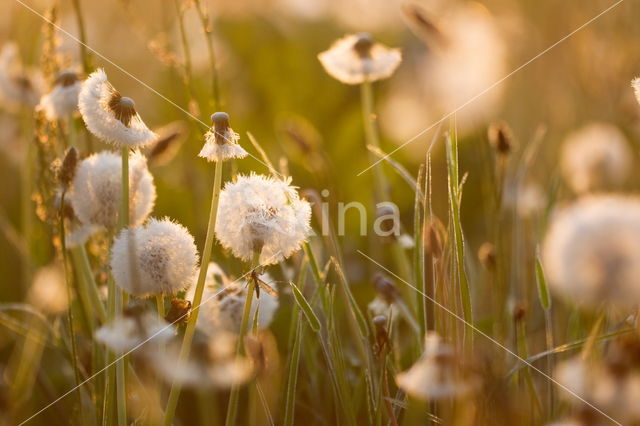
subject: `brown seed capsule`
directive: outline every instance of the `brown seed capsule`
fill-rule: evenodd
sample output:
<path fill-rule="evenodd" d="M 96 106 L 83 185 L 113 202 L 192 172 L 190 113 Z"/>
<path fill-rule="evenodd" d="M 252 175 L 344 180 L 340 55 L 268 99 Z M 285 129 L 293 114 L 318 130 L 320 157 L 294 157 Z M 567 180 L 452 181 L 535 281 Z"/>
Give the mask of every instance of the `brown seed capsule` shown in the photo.
<path fill-rule="evenodd" d="M 399 297 L 399 293 L 394 282 L 386 275 L 382 273 L 378 272 L 373 277 L 372 282 L 378 293 L 389 303 L 393 302 Z"/>
<path fill-rule="evenodd" d="M 374 44 L 373 37 L 368 33 L 361 33 L 357 35 L 358 39 L 353 46 L 354 49 L 360 58 L 369 58 L 371 55 L 371 49 Z"/>
<path fill-rule="evenodd" d="M 491 270 L 495 269 L 496 263 L 496 254 L 495 247 L 492 243 L 486 242 L 479 247 L 478 253 L 478 258 L 481 263 L 486 269 Z"/>
<path fill-rule="evenodd" d="M 171 306 L 164 319 L 171 324 L 178 323 L 185 323 L 188 319 L 190 315 L 192 305 L 191 301 L 177 298 L 173 298 L 171 301 Z"/>
<path fill-rule="evenodd" d="M 108 103 L 108 107 L 114 114 L 117 119 L 122 122 L 125 126 L 129 127 L 132 119 L 137 113 L 135 109 L 135 104 L 133 99 L 126 97 L 122 97 L 118 91 L 114 91 L 111 96 Z"/>
<path fill-rule="evenodd" d="M 66 152 L 59 169 L 57 175 L 58 180 L 61 186 L 66 189 L 71 183 L 75 175 L 78 163 L 79 155 L 77 149 L 74 147 L 70 147 Z"/>
<path fill-rule="evenodd" d="M 498 122 L 490 125 L 488 129 L 488 135 L 489 143 L 498 154 L 503 155 L 509 154 L 513 146 L 513 138 L 511 130 L 505 122 Z"/>
<path fill-rule="evenodd" d="M 384 349 L 388 346 L 389 341 L 389 337 L 388 332 L 386 328 L 388 320 L 386 316 L 382 315 L 377 315 L 379 316 L 374 317 L 372 321 L 375 327 L 376 334 L 375 335 L 374 352 L 376 356 L 380 355 Z"/>
<path fill-rule="evenodd" d="M 514 322 L 518 322 L 522 321 L 525 317 L 527 313 L 528 309 L 527 303 L 523 301 L 514 306 L 513 313 L 512 312 Z"/>

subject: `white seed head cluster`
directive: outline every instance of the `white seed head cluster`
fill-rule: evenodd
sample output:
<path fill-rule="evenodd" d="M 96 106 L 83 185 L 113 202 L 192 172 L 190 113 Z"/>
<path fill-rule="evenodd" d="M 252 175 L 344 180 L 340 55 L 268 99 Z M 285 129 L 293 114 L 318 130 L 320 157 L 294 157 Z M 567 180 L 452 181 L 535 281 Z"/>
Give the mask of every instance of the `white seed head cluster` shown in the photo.
<path fill-rule="evenodd" d="M 623 133 L 615 126 L 604 123 L 591 123 L 572 133 L 566 139 L 561 150 L 561 167 L 564 178 L 572 189 L 579 194 L 601 190 L 610 189 L 623 183 L 629 174 L 631 167 L 631 161 L 632 153 L 628 142 Z"/>
<path fill-rule="evenodd" d="M 44 112 L 47 119 L 51 121 L 59 120 L 67 117 L 74 113 L 78 107 L 78 99 L 82 84 L 76 72 L 71 70 L 60 73 L 51 91 L 43 96 L 40 101 L 39 106 Z"/>
<path fill-rule="evenodd" d="M 198 156 L 204 158 L 211 162 L 224 161 L 235 158 L 240 159 L 245 157 L 249 154 L 238 144 L 239 136 L 233 129 L 229 127 L 228 114 L 219 111 L 211 116 L 213 124 L 211 129 L 205 135 L 205 143 Z"/>
<path fill-rule="evenodd" d="M 204 388 L 214 388 L 225 389 L 243 384 L 253 376 L 253 370 L 250 360 L 245 357 L 241 357 L 236 355 L 237 337 L 236 333 L 229 333 L 220 331 L 214 335 L 207 336 L 206 340 L 197 338 L 192 348 L 190 358 L 186 361 L 180 359 L 180 346 L 177 341 L 167 346 L 165 350 L 152 352 L 150 359 L 151 364 L 163 379 L 170 384 L 175 382 L 187 387 Z"/>
<path fill-rule="evenodd" d="M 129 147 L 142 147 L 151 143 L 157 139 L 157 135 L 147 127 L 135 110 L 133 100 L 121 96 L 109 82 L 103 69 L 98 69 L 87 78 L 83 84 L 79 96 L 79 109 L 86 126 L 95 136 L 104 141 L 118 146 Z"/>
<path fill-rule="evenodd" d="M 0 106 L 12 111 L 16 111 L 23 107 L 34 107 L 38 104 L 40 97 L 44 90 L 44 80 L 40 72 L 34 69 L 24 67 L 18 55 L 18 48 L 15 43 L 10 42 L 5 44 L 0 52 Z"/>
<path fill-rule="evenodd" d="M 430 331 L 425 338 L 425 351 L 423 355 L 409 370 L 396 374 L 396 384 L 408 394 L 420 400 L 438 400 L 465 395 L 475 389 L 477 385 L 472 377 L 464 377 L 460 371 L 457 358 L 451 345 L 444 343 L 436 333 Z"/>
<path fill-rule="evenodd" d="M 104 344 L 114 352 L 124 352 L 132 350 L 143 344 L 153 344 L 169 340 L 174 336 L 175 332 L 174 328 L 152 311 L 146 311 L 144 312 L 126 313 L 117 317 L 111 322 L 104 325 L 96 331 L 95 336 L 96 340 Z"/>
<path fill-rule="evenodd" d="M 121 198 L 122 167 L 120 156 L 108 151 L 102 151 L 86 158 L 79 164 L 68 195 L 75 214 L 83 225 L 95 225 L 113 228 L 118 222 Z M 129 192 L 130 222 L 133 227 L 143 223 L 152 211 L 156 197 L 156 191 L 152 176 L 148 170 L 146 158 L 138 152 L 134 152 L 130 155 L 129 164 Z"/>
<path fill-rule="evenodd" d="M 172 295 L 189 287 L 194 279 L 198 262 L 198 254 L 193 237 L 184 226 L 165 218 L 161 220 L 151 219 L 145 225 L 123 230 L 114 241 L 111 253 L 111 269 L 116 284 L 134 296 L 143 297 L 161 294 L 167 294 Z"/>
<path fill-rule="evenodd" d="M 584 407 L 586 401 L 614 418 L 621 424 L 637 424 L 640 420 L 640 406 L 637 402 L 640 397 L 640 374 L 636 371 L 630 371 L 623 373 L 612 371 L 605 363 L 586 360 L 581 357 L 575 357 L 559 364 L 554 373 L 555 380 L 565 387 L 561 395 L 565 402 L 575 407 Z M 577 394 L 581 399 L 576 398 Z"/>
<path fill-rule="evenodd" d="M 399 49 L 389 48 L 373 41 L 369 34 L 354 34 L 345 36 L 334 43 L 330 49 L 319 54 L 318 58 L 328 74 L 345 84 L 360 84 L 366 81 L 376 81 L 390 77 L 401 63 L 402 56 Z"/>
<path fill-rule="evenodd" d="M 542 258 L 549 285 L 551 289 L 571 301 L 588 305 L 595 305 L 605 302 L 620 306 L 637 305 L 640 301 L 640 199 L 609 195 L 585 197 L 557 212 L 554 216 L 544 242 Z"/>
<path fill-rule="evenodd" d="M 211 262 L 208 268 L 197 325 L 198 329 L 209 335 L 221 332 L 239 333 L 242 315 L 247 291 L 247 285 L 253 285 L 244 280 L 231 281 L 216 263 Z M 252 301 L 250 318 L 254 317 L 256 310 L 258 311 L 258 328 L 269 328 L 279 304 L 278 298 L 262 291 L 258 299 L 255 293 Z M 268 274 L 264 274 L 259 277 L 265 282 L 273 287 L 273 280 Z M 193 300 L 195 286 L 193 285 L 185 298 Z"/>
<path fill-rule="evenodd" d="M 229 182 L 221 192 L 215 232 L 220 243 L 237 257 L 246 261 L 251 260 L 255 251 L 261 252 L 260 261 L 263 264 L 274 264 L 286 258 L 299 249 L 311 231 L 310 223 L 311 209 L 308 202 L 300 199 L 295 187 L 290 186 L 291 178 L 283 181 L 260 175 L 253 174 L 238 176 L 237 182 Z"/>

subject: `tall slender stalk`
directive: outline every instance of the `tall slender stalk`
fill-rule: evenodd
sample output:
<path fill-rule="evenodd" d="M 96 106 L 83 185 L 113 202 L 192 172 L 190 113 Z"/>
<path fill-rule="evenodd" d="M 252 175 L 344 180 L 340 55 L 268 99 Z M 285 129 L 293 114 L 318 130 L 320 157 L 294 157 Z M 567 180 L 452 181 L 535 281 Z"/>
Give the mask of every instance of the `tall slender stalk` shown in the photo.
<path fill-rule="evenodd" d="M 206 11 L 201 1 L 202 0 L 194 0 L 195 5 L 205 38 L 210 65 L 212 91 L 213 109 L 217 111 L 221 110 L 221 105 L 219 81 L 215 51 L 213 45 L 211 24 Z"/>
<path fill-rule="evenodd" d="M 122 177 L 121 181 L 122 187 L 121 210 L 119 216 L 120 225 L 121 229 L 127 229 L 130 223 L 129 214 L 129 147 L 123 147 L 121 152 L 122 158 Z M 127 422 L 126 402 L 126 367 L 127 361 L 125 357 L 117 361 L 116 366 L 117 408 L 119 426 L 126 426 Z M 118 313 L 122 312 L 126 298 L 122 289 L 114 286 L 115 292 L 115 308 Z"/>
<path fill-rule="evenodd" d="M 81 7 L 80 0 L 72 0 L 74 10 L 79 33 L 80 46 L 80 54 L 83 66 L 84 72 L 88 74 L 91 70 L 91 62 L 89 54 L 86 43 L 87 38 L 86 35 L 86 28 L 83 17 Z"/>
<path fill-rule="evenodd" d="M 202 299 L 209 261 L 211 257 L 218 206 L 221 188 L 223 162 L 216 162 L 211 205 L 204 249 L 201 262 L 201 266 L 192 303 L 193 307 L 188 320 L 178 362 L 183 364 L 189 356 L 191 345 L 194 335 L 200 306 Z M 178 400 L 181 390 L 181 386 L 178 382 L 174 381 L 171 388 L 165 412 L 164 425 L 168 426 L 172 424 Z"/>
<path fill-rule="evenodd" d="M 362 113 L 365 130 L 366 143 L 379 149 L 380 148 L 379 137 L 376 125 L 376 116 L 374 110 L 374 105 L 373 92 L 371 82 L 365 81 L 360 86 L 361 101 Z M 375 167 L 373 168 L 376 197 L 375 197 L 378 202 L 388 198 L 387 189 L 387 184 L 381 167 Z M 371 162 L 375 162 L 375 156 L 369 151 L 368 155 Z"/>
<path fill-rule="evenodd" d="M 252 283 L 250 282 L 248 286 L 239 333 L 237 345 L 237 354 L 240 355 L 244 346 L 243 342 L 247 329 L 254 292 L 254 288 L 257 283 Z M 226 421 L 225 422 L 225 426 L 232 426 L 236 425 L 237 413 L 240 388 L 237 384 L 232 387 L 228 405 Z M 260 251 L 256 251 L 252 260 L 251 267 L 252 271 L 259 266 Z"/>

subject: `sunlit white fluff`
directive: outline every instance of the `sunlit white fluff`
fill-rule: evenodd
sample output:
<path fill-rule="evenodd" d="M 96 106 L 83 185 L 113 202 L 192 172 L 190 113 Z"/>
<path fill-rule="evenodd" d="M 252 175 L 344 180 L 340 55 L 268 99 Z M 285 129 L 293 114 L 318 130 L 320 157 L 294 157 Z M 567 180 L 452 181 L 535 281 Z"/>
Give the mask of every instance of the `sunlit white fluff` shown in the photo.
<path fill-rule="evenodd" d="M 72 70 L 68 70 L 59 75 L 51 91 L 43 96 L 40 101 L 39 106 L 44 112 L 47 119 L 53 121 L 65 118 L 69 116 L 77 110 L 78 106 L 78 98 L 82 84 L 76 72 Z"/>
<path fill-rule="evenodd" d="M 318 58 L 329 75 L 346 84 L 358 84 L 368 81 L 375 81 L 390 77 L 402 61 L 400 49 L 389 48 L 379 43 L 375 43 L 368 34 L 354 34 L 343 37 L 333 44 L 330 49 L 319 54 Z"/>
<path fill-rule="evenodd" d="M 636 99 L 640 105 L 640 78 L 634 78 L 631 83 Z"/>
<path fill-rule="evenodd" d="M 299 249 L 311 231 L 310 223 L 311 211 L 309 203 L 300 199 L 295 187 L 291 186 L 291 177 L 283 181 L 260 175 L 239 175 L 237 181 L 228 183 L 221 192 L 216 227 L 216 235 L 221 244 L 239 258 L 248 261 L 252 259 L 254 252 L 261 252 L 260 259 L 261 264 L 274 264 L 286 258 Z"/>
<path fill-rule="evenodd" d="M 179 342 L 174 342 L 161 351 L 153 351 L 150 355 L 151 364 L 161 377 L 169 384 L 176 382 L 183 386 L 201 388 L 216 388 L 225 389 L 242 384 L 251 378 L 253 371 L 250 360 L 236 355 L 237 339 L 235 334 L 221 331 L 204 338 L 198 334 L 192 346 L 190 358 L 181 362 L 179 358 L 180 348 Z"/>
<path fill-rule="evenodd" d="M 542 256 L 546 275 L 551 289 L 567 298 L 570 302 L 597 305 L 605 302 L 625 306 L 637 305 L 640 301 L 640 200 L 635 197 L 609 196 L 591 196 L 579 200 L 555 213 L 544 241 Z"/>
<path fill-rule="evenodd" d="M 561 153 L 561 167 L 564 178 L 572 189 L 578 193 L 583 193 L 612 188 L 622 184 L 629 174 L 631 167 L 632 152 L 625 136 L 617 127 L 606 123 L 595 122 L 587 125 L 570 134 L 564 142 Z"/>
<path fill-rule="evenodd" d="M 103 151 L 85 158 L 79 165 L 68 195 L 75 214 L 82 224 L 103 226 L 112 229 L 118 222 L 121 198 L 121 178 L 122 168 L 120 156 L 108 151 Z M 138 152 L 134 152 L 130 155 L 129 164 L 129 191 L 130 225 L 135 226 L 141 224 L 152 211 L 156 197 L 156 191 L 152 176 L 148 170 L 146 158 Z"/>
<path fill-rule="evenodd" d="M 245 157 L 249 154 L 238 144 L 239 136 L 229 125 L 229 118 L 227 113 L 219 112 L 212 115 L 212 120 L 213 124 L 210 130 L 205 133 L 205 143 L 198 156 L 205 158 L 209 161 L 224 161 L 235 158 L 240 159 Z"/>
<path fill-rule="evenodd" d="M 192 236 L 184 226 L 165 218 L 161 220 L 151 219 L 145 225 L 123 230 L 114 241 L 111 254 L 111 269 L 116 284 L 131 294 L 140 297 L 162 294 L 172 295 L 189 287 L 194 279 L 198 262 L 198 253 Z"/>
<path fill-rule="evenodd" d="M 94 135 L 102 140 L 119 146 L 140 147 L 147 145 L 156 140 L 157 135 L 148 128 L 135 110 L 131 99 L 122 97 L 109 82 L 103 69 L 98 69 L 87 78 L 83 84 L 79 96 L 79 110 L 87 127 Z"/>
<path fill-rule="evenodd" d="M 144 343 L 151 344 L 169 340 L 175 335 L 175 329 L 153 311 L 138 312 L 134 310 L 133 312 L 125 312 L 125 314 L 118 316 L 112 321 L 104 325 L 95 332 L 95 339 L 102 343 L 115 352 L 125 352 L 133 349 Z"/>
<path fill-rule="evenodd" d="M 244 280 L 231 281 L 216 263 L 212 262 L 209 264 L 197 325 L 198 329 L 209 335 L 223 331 L 235 333 L 239 332 L 246 295 L 247 285 L 253 285 Z M 256 310 L 258 310 L 258 328 L 268 328 L 279 305 L 278 298 L 262 291 L 259 298 L 254 294 L 251 309 L 250 318 L 254 317 Z M 264 274 L 259 277 L 274 288 L 273 280 L 268 274 Z M 195 290 L 193 285 L 185 298 L 192 300 Z"/>
<path fill-rule="evenodd" d="M 31 287 L 28 294 L 28 302 L 37 309 L 47 314 L 58 314 L 66 311 L 68 304 L 67 286 L 63 267 L 61 263 L 52 263 L 36 270 Z"/>
<path fill-rule="evenodd" d="M 0 106 L 11 111 L 15 111 L 23 107 L 34 107 L 37 105 L 44 88 L 44 80 L 40 72 L 34 69 L 24 67 L 18 55 L 18 48 L 15 43 L 11 42 L 5 44 L 0 52 Z"/>
<path fill-rule="evenodd" d="M 452 346 L 443 342 L 435 332 L 429 332 L 425 339 L 425 350 L 423 356 L 409 370 L 396 374 L 396 382 L 399 387 L 412 397 L 422 400 L 439 400 L 447 398 L 462 396 L 472 391 L 476 385 L 473 379 L 464 376 L 459 372 L 460 367 Z"/>

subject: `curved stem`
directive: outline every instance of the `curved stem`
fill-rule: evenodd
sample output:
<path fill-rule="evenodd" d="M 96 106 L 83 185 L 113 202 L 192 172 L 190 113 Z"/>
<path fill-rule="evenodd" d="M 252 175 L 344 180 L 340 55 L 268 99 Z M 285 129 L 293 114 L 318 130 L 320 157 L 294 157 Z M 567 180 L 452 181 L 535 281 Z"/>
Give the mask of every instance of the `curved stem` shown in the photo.
<path fill-rule="evenodd" d="M 360 85 L 361 91 L 361 102 L 363 119 L 365 130 L 366 143 L 376 148 L 380 148 L 379 136 L 376 126 L 376 116 L 374 110 L 374 103 L 371 82 L 365 81 Z M 381 167 L 376 166 L 373 171 L 376 191 L 376 203 L 388 198 L 387 189 L 387 184 Z M 376 161 L 375 156 L 368 150 L 369 159 L 372 163 Z"/>
<path fill-rule="evenodd" d="M 185 362 L 189 355 L 191 345 L 194 335 L 199 311 L 199 307 L 201 303 L 208 267 L 213 245 L 215 227 L 221 187 L 223 162 L 216 162 L 214 181 L 209 219 L 200 270 L 192 303 L 192 309 L 187 324 L 178 362 L 179 364 Z M 171 388 L 165 412 L 164 425 L 168 426 L 172 424 L 174 415 L 181 389 L 181 384 L 174 380 Z"/>

